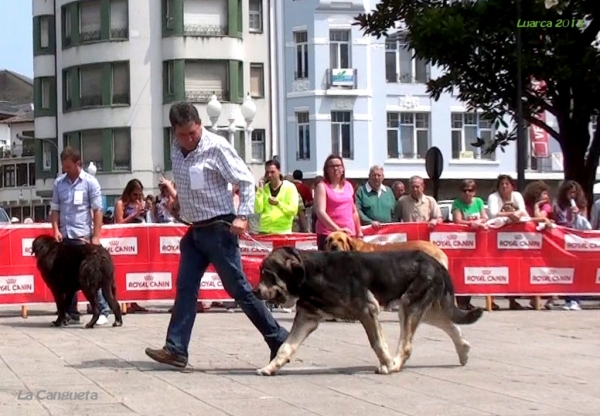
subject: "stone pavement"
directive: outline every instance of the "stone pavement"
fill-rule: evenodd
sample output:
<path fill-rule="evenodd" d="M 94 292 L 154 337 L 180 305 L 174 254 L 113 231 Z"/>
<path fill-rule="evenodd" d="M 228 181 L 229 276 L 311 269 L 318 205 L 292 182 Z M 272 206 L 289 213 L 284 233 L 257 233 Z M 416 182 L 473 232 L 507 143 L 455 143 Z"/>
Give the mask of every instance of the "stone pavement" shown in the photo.
<path fill-rule="evenodd" d="M 126 315 L 123 328 L 102 327 L 90 330 L 74 327 L 62 329 L 50 328 L 51 314 L 42 315 L 33 308 L 27 321 L 17 317 L 0 317 L 0 414 L 10 416 L 161 415 L 245 415 L 295 416 L 300 415 L 365 415 L 471 416 L 488 415 L 519 416 L 600 415 L 600 369 L 600 311 L 530 311 L 486 313 L 476 325 L 462 327 L 472 346 L 470 362 L 464 367 L 459 366 L 451 341 L 440 330 L 423 325 L 418 329 L 412 356 L 402 373 L 387 376 L 373 374 L 376 358 L 360 325 L 351 323 L 323 323 L 299 350 L 296 360 L 284 368 L 279 376 L 266 378 L 255 375 L 254 370 L 267 362 L 268 350 L 259 335 L 242 313 L 198 313 L 191 346 L 192 371 L 182 372 L 151 362 L 144 354 L 145 347 L 162 347 L 169 317 L 167 313 Z M 395 350 L 399 331 L 395 313 L 382 313 L 383 326 L 391 348 Z M 49 392 L 79 393 L 79 400 L 53 400 Z M 275 313 L 281 323 L 289 328 L 294 315 Z M 38 307 L 37 311 L 51 312 L 51 307 Z"/>

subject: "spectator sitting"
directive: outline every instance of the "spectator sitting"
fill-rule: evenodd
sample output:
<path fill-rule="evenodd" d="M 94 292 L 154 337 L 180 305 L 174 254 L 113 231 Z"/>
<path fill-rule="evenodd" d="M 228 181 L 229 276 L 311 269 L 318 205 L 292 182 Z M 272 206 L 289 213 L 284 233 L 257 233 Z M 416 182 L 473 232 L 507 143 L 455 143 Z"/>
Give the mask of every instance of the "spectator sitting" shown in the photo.
<path fill-rule="evenodd" d="M 144 200 L 142 183 L 137 179 L 132 179 L 127 184 L 120 198 L 115 204 L 114 210 L 115 224 L 142 223 L 146 222 L 145 217 L 147 212 Z M 136 303 L 127 303 L 127 313 L 142 312 L 147 312 L 147 310 Z"/>
<path fill-rule="evenodd" d="M 397 203 L 396 199 L 391 189 L 383 185 L 384 175 L 383 167 L 378 166 L 374 166 L 370 168 L 368 182 L 358 188 L 355 197 L 356 208 L 362 225 L 370 225 L 375 229 L 380 228 L 382 223 L 388 223 L 395 222 L 396 218 L 395 212 Z"/>
<path fill-rule="evenodd" d="M 265 163 L 265 167 L 266 171 L 265 176 L 268 181 L 265 185 L 261 182 L 255 198 L 255 213 L 260 215 L 260 221 L 259 232 L 266 234 L 276 234 L 291 233 L 294 219 L 298 211 L 299 203 L 299 197 L 298 192 L 294 184 L 284 179 L 281 175 L 279 161 L 271 160 Z"/>
<path fill-rule="evenodd" d="M 473 180 L 464 180 L 461 185 L 461 196 L 454 200 L 451 209 L 452 217 L 454 224 L 460 224 L 467 225 L 475 229 L 481 228 L 486 229 L 487 216 L 485 211 L 483 199 L 476 197 L 476 182 Z M 457 303 L 459 308 L 467 310 L 475 308 L 471 303 L 471 296 L 457 296 Z"/>
<path fill-rule="evenodd" d="M 557 225 L 578 229 L 589 229 L 592 227 L 586 219 L 587 207 L 587 202 L 582 188 L 576 181 L 566 180 L 559 189 L 556 201 L 553 208 L 553 217 Z M 564 296 L 565 305 L 562 309 L 580 311 L 579 298 L 571 296 Z"/>
<path fill-rule="evenodd" d="M 115 224 L 132 223 L 145 223 L 146 209 L 143 197 L 143 184 L 137 179 L 132 179 L 127 184 L 120 198 L 115 205 Z"/>
<path fill-rule="evenodd" d="M 159 195 L 156 197 L 154 205 L 154 216 L 157 223 L 171 223 L 176 222 L 172 212 L 176 210 L 175 203 L 177 195 L 177 192 L 175 188 L 175 184 L 162 176 L 159 180 Z"/>
<path fill-rule="evenodd" d="M 399 200 L 405 193 L 405 186 L 403 182 L 401 181 L 395 181 L 392 185 L 391 187 L 394 193 L 396 200 Z"/>
<path fill-rule="evenodd" d="M 428 222 L 431 229 L 439 223 L 443 223 L 442 213 L 436 200 L 432 197 L 424 194 L 425 187 L 423 178 L 419 176 L 412 176 L 409 182 L 410 184 L 409 195 L 402 196 L 398 201 L 396 212 L 398 220 L 404 222 Z"/>
<path fill-rule="evenodd" d="M 490 217 L 489 226 L 495 227 L 499 227 L 509 223 L 515 223 L 528 219 L 524 202 L 523 197 L 518 191 L 515 191 L 515 181 L 510 175 L 502 174 L 498 176 L 496 183 L 496 192 L 492 193 L 488 198 L 488 206 Z M 521 310 L 525 308 L 517 302 L 515 297 L 508 297 L 509 301 L 509 309 L 514 310 Z M 494 302 L 491 309 L 498 310 L 499 306 Z"/>
<path fill-rule="evenodd" d="M 302 204 L 301 203 L 302 208 L 299 208 L 298 217 L 298 232 L 309 232 L 308 215 L 308 211 L 312 209 L 313 203 L 313 193 L 310 187 L 309 187 L 303 183 L 303 172 L 300 170 L 295 170 L 292 176 L 292 180 L 296 187 L 300 197 Z"/>
<path fill-rule="evenodd" d="M 146 214 L 145 219 L 146 223 L 155 223 L 156 221 L 154 214 L 155 210 L 155 199 L 153 195 L 147 195 L 145 199 L 145 204 Z"/>
<path fill-rule="evenodd" d="M 490 215 L 490 219 L 501 218 L 501 224 L 520 222 L 522 217 L 527 215 L 525 204 L 523 197 L 519 192 L 515 191 L 515 181 L 511 176 L 503 174 L 498 176 L 496 183 L 496 192 L 492 193 L 488 198 L 488 207 Z M 513 203 L 518 208 L 515 210 L 502 210 L 506 203 Z"/>
<path fill-rule="evenodd" d="M 552 205 L 550 204 L 549 187 L 544 181 L 534 181 L 526 187 L 523 193 L 523 197 L 527 214 L 532 222 L 541 223 L 537 230 L 540 230 L 552 224 L 551 218 L 552 214 Z"/>

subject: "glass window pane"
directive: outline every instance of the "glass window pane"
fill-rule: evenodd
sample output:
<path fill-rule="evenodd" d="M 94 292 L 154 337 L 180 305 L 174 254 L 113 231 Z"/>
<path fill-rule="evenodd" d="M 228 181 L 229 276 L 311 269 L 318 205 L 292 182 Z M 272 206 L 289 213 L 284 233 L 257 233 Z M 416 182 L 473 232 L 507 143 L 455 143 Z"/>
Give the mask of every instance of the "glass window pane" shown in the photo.
<path fill-rule="evenodd" d="M 413 158 L 415 154 L 414 143 L 414 136 L 413 134 L 414 130 L 414 126 L 404 126 L 404 125 L 400 127 L 401 145 L 401 154 L 406 158 Z"/>

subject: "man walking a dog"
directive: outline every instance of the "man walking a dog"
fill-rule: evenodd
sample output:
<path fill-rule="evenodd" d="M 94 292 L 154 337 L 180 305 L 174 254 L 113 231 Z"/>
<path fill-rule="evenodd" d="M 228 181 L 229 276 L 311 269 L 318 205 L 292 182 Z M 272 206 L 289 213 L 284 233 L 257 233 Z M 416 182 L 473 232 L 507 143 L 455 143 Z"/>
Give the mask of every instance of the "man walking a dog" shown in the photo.
<path fill-rule="evenodd" d="M 101 189 L 100 185 L 96 178 L 83 170 L 79 150 L 66 146 L 60 155 L 63 173 L 55 180 L 51 205 L 51 221 L 56 241 L 66 244 L 100 244 L 99 238 L 103 221 Z M 103 325 L 107 323 L 110 309 L 100 289 L 97 294 L 101 314 L 96 324 Z M 67 312 L 73 322 L 80 323 L 80 316 L 77 306 L 77 296 L 75 296 L 71 304 L 67 306 Z"/>
<path fill-rule="evenodd" d="M 181 216 L 192 224 L 180 241 L 180 258 L 175 301 L 168 328 L 164 347 L 159 349 L 145 349 L 146 354 L 155 361 L 184 369 L 188 362 L 188 348 L 196 315 L 196 307 L 201 280 L 210 263 L 214 266 L 226 291 L 237 303 L 262 335 L 270 350 L 270 359 L 274 357 L 289 332 L 278 324 L 264 303 L 252 293 L 252 288 L 243 272 L 238 237 L 246 231 L 248 224 L 248 216 L 253 213 L 255 194 L 255 183 L 253 175 L 230 143 L 222 137 L 210 132 L 203 127 L 196 107 L 192 103 L 182 102 L 171 105 L 169 117 L 175 138 L 172 147 L 172 169 L 178 192 L 177 198 L 179 203 Z M 228 184 L 238 185 L 240 192 L 239 206 L 236 214 Z"/>

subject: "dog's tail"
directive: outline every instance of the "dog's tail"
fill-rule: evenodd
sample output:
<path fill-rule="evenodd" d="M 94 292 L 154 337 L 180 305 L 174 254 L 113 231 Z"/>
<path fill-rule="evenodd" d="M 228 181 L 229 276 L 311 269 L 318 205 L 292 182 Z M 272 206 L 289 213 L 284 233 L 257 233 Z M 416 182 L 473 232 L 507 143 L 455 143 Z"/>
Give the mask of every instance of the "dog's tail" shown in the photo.
<path fill-rule="evenodd" d="M 450 304 L 449 313 L 450 311 L 450 318 L 453 323 L 460 325 L 467 325 L 472 324 L 478 321 L 483 315 L 484 309 L 480 308 L 476 308 L 467 311 L 459 309 L 454 302 L 454 296 L 450 295 L 446 295 L 451 299 L 447 300 Z"/>
<path fill-rule="evenodd" d="M 476 308 L 467 311 L 459 309 L 455 304 L 454 287 L 452 280 L 452 278 L 447 269 L 441 267 L 442 273 L 445 275 L 444 278 L 446 285 L 446 289 L 442 304 L 442 309 L 447 313 L 450 320 L 454 323 L 460 325 L 469 325 L 478 321 L 483 316 L 484 309 L 480 308 Z"/>

